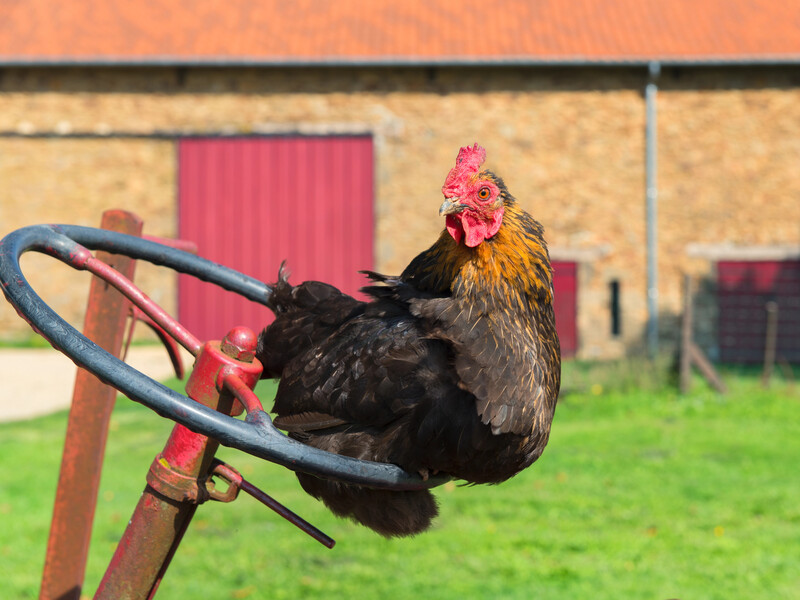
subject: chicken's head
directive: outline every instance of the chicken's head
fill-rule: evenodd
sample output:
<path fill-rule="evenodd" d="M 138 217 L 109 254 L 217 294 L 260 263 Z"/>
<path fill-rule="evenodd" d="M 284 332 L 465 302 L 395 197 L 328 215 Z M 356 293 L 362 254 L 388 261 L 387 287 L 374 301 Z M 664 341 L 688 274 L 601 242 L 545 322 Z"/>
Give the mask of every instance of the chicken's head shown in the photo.
<path fill-rule="evenodd" d="M 446 217 L 446 229 L 458 244 L 463 237 L 465 245 L 475 247 L 494 236 L 501 227 L 504 210 L 504 202 L 501 191 L 502 183 L 490 171 L 479 171 L 486 157 L 486 151 L 477 144 L 460 148 L 455 167 L 449 173 L 442 189 L 445 199 L 438 212 Z"/>

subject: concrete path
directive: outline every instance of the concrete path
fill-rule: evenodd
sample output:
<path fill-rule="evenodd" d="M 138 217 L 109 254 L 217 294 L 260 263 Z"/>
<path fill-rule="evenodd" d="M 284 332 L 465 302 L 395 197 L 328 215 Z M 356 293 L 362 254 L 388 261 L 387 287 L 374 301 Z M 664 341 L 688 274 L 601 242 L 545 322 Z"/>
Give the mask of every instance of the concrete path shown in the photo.
<path fill-rule="evenodd" d="M 77 367 L 65 356 L 52 348 L 42 349 L 0 349 L 0 422 L 26 419 L 68 408 L 71 402 Z M 126 362 L 135 368 L 157 380 L 163 380 L 175 374 L 165 348 L 154 346 L 132 346 Z M 191 355 L 184 351 L 183 358 L 184 369 L 190 373 L 193 362 Z"/>

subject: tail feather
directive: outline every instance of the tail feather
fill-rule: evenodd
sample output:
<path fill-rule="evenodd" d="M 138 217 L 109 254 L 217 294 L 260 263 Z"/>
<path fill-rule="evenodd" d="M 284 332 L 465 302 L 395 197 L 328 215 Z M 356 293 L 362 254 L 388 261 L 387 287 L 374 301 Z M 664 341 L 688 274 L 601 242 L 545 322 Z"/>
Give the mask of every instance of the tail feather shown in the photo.
<path fill-rule="evenodd" d="M 283 260 L 280 264 L 277 281 L 273 284 L 269 285 L 269 291 L 265 300 L 265 305 L 277 315 L 285 310 L 285 306 L 287 302 L 287 295 L 291 294 L 292 287 L 288 281 L 291 273 L 286 264 L 286 260 Z"/>
<path fill-rule="evenodd" d="M 312 496 L 321 500 L 337 516 L 348 518 L 370 528 L 384 537 L 401 537 L 415 535 L 429 529 L 432 521 L 438 514 L 438 508 L 433 494 L 429 490 L 415 491 L 398 491 L 380 490 L 345 484 L 333 481 L 320 479 L 314 476 L 298 473 L 298 478 L 304 490 Z"/>

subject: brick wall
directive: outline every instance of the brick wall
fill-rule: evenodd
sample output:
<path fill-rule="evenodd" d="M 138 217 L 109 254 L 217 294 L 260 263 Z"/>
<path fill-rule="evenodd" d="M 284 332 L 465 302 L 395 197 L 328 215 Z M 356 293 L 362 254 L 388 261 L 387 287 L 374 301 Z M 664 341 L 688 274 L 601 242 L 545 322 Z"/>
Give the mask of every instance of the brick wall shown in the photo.
<path fill-rule="evenodd" d="M 437 216 L 441 185 L 460 145 L 478 141 L 488 149 L 488 165 L 503 177 L 517 199 L 544 224 L 554 256 L 580 260 L 578 302 L 581 356 L 614 356 L 641 344 L 646 316 L 644 178 L 644 69 L 277 69 L 6 69 L 0 82 L 0 158 L 0 235 L 26 224 L 45 222 L 97 223 L 103 208 L 127 207 L 145 218 L 147 232 L 162 236 L 175 234 L 175 155 L 170 133 L 214 134 L 371 132 L 376 147 L 376 268 L 394 274 L 434 239 L 443 224 Z M 730 69 L 665 71 L 659 82 L 659 259 L 662 323 L 666 337 L 672 334 L 680 304 L 681 272 L 708 275 L 710 261 L 686 256 L 686 244 L 728 242 L 739 245 L 800 244 L 800 83 L 789 69 Z M 79 323 L 86 278 L 60 267 L 51 275 L 51 259 L 31 257 L 30 277 L 52 304 L 73 322 Z M 143 270 L 142 286 L 174 311 L 173 279 Z M 610 335 L 609 281 L 620 281 L 622 332 L 616 340 Z M 0 308 L 0 336 L 21 337 L 27 328 L 7 305 Z M 69 136 L 85 133 L 112 137 L 84 139 Z"/>

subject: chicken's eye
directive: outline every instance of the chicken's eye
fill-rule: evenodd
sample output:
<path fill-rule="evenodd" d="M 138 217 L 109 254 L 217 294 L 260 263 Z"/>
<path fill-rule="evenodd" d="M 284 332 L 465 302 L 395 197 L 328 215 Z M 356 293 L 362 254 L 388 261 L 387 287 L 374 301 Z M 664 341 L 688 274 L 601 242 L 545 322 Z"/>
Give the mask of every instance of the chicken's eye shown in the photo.
<path fill-rule="evenodd" d="M 491 193 L 490 189 L 487 187 L 482 187 L 478 192 L 478 197 L 483 200 L 485 200 L 489 198 Z"/>

